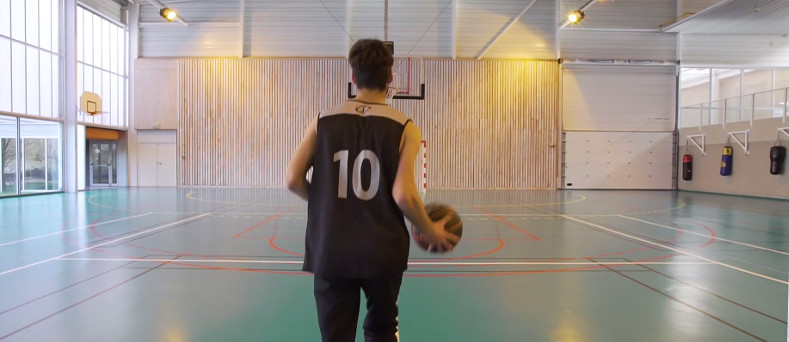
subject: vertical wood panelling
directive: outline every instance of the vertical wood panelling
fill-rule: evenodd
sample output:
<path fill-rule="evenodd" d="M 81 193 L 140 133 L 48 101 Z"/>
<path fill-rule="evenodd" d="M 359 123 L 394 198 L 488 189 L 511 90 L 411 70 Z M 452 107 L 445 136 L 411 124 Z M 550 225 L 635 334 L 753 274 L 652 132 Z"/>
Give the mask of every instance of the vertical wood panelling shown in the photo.
<path fill-rule="evenodd" d="M 555 61 L 487 60 L 453 60 L 435 59 L 425 61 L 426 97 L 425 101 L 395 100 L 392 105 L 408 114 L 420 127 L 428 146 L 428 188 L 557 188 L 559 66 Z M 179 134 L 179 153 L 182 157 L 182 185 L 229 186 L 281 186 L 285 169 L 309 122 L 321 110 L 345 99 L 349 70 L 345 59 L 184 59 L 180 63 L 182 92 Z"/>

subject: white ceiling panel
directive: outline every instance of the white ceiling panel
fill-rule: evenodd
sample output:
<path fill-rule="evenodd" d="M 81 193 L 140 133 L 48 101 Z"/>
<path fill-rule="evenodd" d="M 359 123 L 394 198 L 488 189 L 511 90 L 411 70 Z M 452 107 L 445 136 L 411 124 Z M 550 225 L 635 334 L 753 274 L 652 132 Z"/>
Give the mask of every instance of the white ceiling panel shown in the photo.
<path fill-rule="evenodd" d="M 577 28 L 631 30 L 659 30 L 662 24 L 672 21 L 676 18 L 677 9 L 676 0 L 596 0 L 584 12 L 586 17 L 574 27 Z M 575 0 L 571 1 L 565 0 L 562 4 L 561 13 L 562 19 L 571 12 L 578 9 L 589 2 L 585 0 L 579 1 Z"/>
<path fill-rule="evenodd" d="M 481 2 L 475 3 L 476 7 L 469 7 L 467 3 L 459 9 L 459 19 L 462 23 L 458 36 L 458 56 L 467 57 L 500 58 L 555 59 L 556 6 L 553 0 L 537 0 L 528 9 L 515 23 L 509 24 L 525 10 L 532 1 L 514 1 L 500 4 L 496 6 L 490 2 Z M 484 50 L 491 42 L 488 51 Z"/>
<path fill-rule="evenodd" d="M 779 36 L 727 35 L 696 34 L 682 34 L 683 47 L 681 59 L 683 64 L 687 65 L 728 66 L 761 66 L 784 67 L 789 66 L 789 37 Z"/>
<path fill-rule="evenodd" d="M 671 32 L 718 34 L 780 35 L 789 34 L 789 1 L 783 0 L 730 0 L 722 2 L 684 19 L 672 25 L 666 27 L 665 32 Z"/>
<path fill-rule="evenodd" d="M 429 56 L 452 57 L 452 0 L 433 1 L 407 0 L 393 1 L 389 2 L 388 16 L 389 20 L 389 39 L 395 42 L 396 56 Z M 382 20 L 375 24 L 383 31 L 384 22 Z M 357 21 L 355 14 L 351 21 Z M 354 32 L 358 35 L 362 32 Z"/>
<path fill-rule="evenodd" d="M 295 0 L 285 1 L 263 0 L 245 0 L 245 40 L 246 50 L 245 55 L 250 56 L 275 57 L 284 56 L 309 57 L 332 57 L 345 56 L 348 37 L 345 0 Z"/>
<path fill-rule="evenodd" d="M 677 61 L 676 50 L 676 35 L 651 32 L 627 32 L 605 31 L 573 30 L 562 30 L 560 34 L 561 50 L 561 57 L 566 60 L 578 59 L 583 60 L 593 59 L 614 60 L 644 60 L 673 62 Z"/>
<path fill-rule="evenodd" d="M 146 0 L 135 1 L 140 8 L 140 54 L 144 57 L 248 56 L 253 57 L 340 57 L 346 55 L 350 43 L 361 38 L 387 38 L 395 42 L 395 55 L 449 58 L 562 59 L 607 59 L 669 61 L 677 61 L 677 31 L 685 35 L 698 31 L 717 34 L 769 33 L 784 32 L 789 19 L 789 0 L 734 1 L 700 0 L 470 0 L 388 0 L 388 10 L 383 0 L 159 0 L 177 10 L 189 25 L 165 22 L 158 14 L 159 8 Z M 745 43 L 742 38 L 725 38 L 701 41 L 693 37 L 681 41 L 685 59 L 696 62 L 708 56 L 711 61 L 742 61 L 751 56 L 759 63 L 781 63 L 785 53 L 776 51 L 784 45 L 779 36 L 770 37 L 773 47 L 764 47 L 765 39 L 754 36 L 751 42 Z M 586 17 L 580 24 L 557 29 L 566 13 L 585 6 Z M 738 53 L 735 47 L 710 47 L 716 43 L 737 42 L 769 53 Z M 661 25 L 671 25 L 678 12 L 692 7 L 699 12 L 662 32 Z M 93 2 L 114 4 L 114 0 L 82 0 Z M 730 51 L 732 55 L 720 57 L 717 53 Z M 384 27 L 388 17 L 388 32 Z"/>

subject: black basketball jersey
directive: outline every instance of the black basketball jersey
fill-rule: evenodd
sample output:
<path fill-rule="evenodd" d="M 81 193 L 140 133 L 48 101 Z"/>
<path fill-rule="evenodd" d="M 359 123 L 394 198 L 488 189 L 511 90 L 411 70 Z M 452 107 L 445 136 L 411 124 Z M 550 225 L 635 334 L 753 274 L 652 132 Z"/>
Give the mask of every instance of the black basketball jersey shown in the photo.
<path fill-rule="evenodd" d="M 304 270 L 329 277 L 363 278 L 400 274 L 406 269 L 410 241 L 403 215 L 393 198 L 392 191 L 400 158 L 400 146 L 405 126 L 410 120 L 401 112 L 386 105 L 349 100 L 319 115 L 317 127 L 317 141 L 312 166 L 313 170 L 308 197 L 308 216 Z"/>

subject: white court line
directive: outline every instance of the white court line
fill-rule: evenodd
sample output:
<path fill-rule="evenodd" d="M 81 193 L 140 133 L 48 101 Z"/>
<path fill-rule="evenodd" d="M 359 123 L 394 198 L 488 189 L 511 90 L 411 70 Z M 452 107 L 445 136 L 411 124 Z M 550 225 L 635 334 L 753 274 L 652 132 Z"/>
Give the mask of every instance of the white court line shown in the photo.
<path fill-rule="evenodd" d="M 676 252 L 682 254 L 704 260 L 714 264 L 735 270 L 741 272 L 765 279 L 780 283 L 785 285 L 789 285 L 787 281 L 771 277 L 758 273 L 724 263 L 676 248 L 641 238 L 599 225 L 568 216 L 563 215 L 564 218 L 607 231 L 611 233 L 626 237 L 626 238 L 642 242 Z"/>
<path fill-rule="evenodd" d="M 54 257 L 30 264 L 5 271 L 0 272 L 0 276 L 35 266 L 65 257 L 86 251 L 92 249 L 101 247 L 121 241 L 141 235 L 147 234 L 159 230 L 186 222 L 195 220 L 211 214 L 209 212 L 201 215 L 195 216 L 182 220 L 153 228 L 140 232 L 109 241 L 85 248 L 69 253 Z"/>
<path fill-rule="evenodd" d="M 28 241 L 60 234 L 69 232 L 88 228 L 92 226 L 98 226 L 130 219 L 136 218 L 153 214 L 152 212 L 143 214 L 124 218 L 98 223 L 86 226 L 79 227 L 67 230 L 59 231 L 43 235 L 36 236 L 20 240 L 13 241 L 2 243 L 0 243 L 0 247 L 2 247 Z"/>
<path fill-rule="evenodd" d="M 668 229 L 676 230 L 695 235 L 709 238 L 713 238 L 720 241 L 749 247 L 759 249 L 776 253 L 789 256 L 789 252 L 781 251 L 755 245 L 736 241 L 718 237 L 714 237 L 710 235 L 693 232 L 659 224 L 647 221 L 629 217 L 621 215 L 619 215 L 620 217 L 656 226 Z"/>
<path fill-rule="evenodd" d="M 409 262 L 408 264 L 413 266 L 422 265 L 447 266 L 497 266 L 526 265 L 587 265 L 591 266 L 604 265 L 708 265 L 713 263 L 707 262 L 593 262 L 588 262 Z M 142 262 L 165 263 L 239 263 L 262 264 L 301 265 L 303 261 L 271 260 L 224 259 L 161 259 L 139 258 L 61 258 L 62 261 L 96 261 L 119 262 Z"/>

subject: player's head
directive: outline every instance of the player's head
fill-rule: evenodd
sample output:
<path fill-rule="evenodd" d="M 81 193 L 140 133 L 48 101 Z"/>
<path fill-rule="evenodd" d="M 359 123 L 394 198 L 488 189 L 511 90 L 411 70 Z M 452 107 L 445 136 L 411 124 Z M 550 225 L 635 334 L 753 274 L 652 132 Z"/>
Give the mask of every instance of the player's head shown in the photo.
<path fill-rule="evenodd" d="M 356 42 L 352 47 L 349 53 L 349 63 L 352 69 L 354 79 L 356 84 L 359 89 L 370 89 L 374 90 L 385 91 L 392 78 L 392 67 L 394 60 L 391 51 L 385 46 L 383 42 L 377 39 L 363 39 Z"/>

